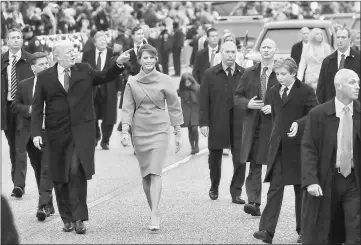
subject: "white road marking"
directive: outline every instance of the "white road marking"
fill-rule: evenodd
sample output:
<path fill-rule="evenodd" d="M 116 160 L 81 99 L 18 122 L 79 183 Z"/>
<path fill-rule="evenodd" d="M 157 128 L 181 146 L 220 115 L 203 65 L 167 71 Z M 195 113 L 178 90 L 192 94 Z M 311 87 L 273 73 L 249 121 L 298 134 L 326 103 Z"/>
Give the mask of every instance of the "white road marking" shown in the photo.
<path fill-rule="evenodd" d="M 124 192 L 124 189 L 131 188 L 135 184 L 139 182 L 138 178 L 137 180 L 132 181 L 113 191 L 108 194 L 89 203 L 88 204 L 88 209 L 89 209 L 111 199 L 116 196 Z M 61 221 L 62 221 L 60 217 L 53 219 L 51 221 L 47 221 L 43 222 L 46 223 L 40 227 L 36 227 L 27 231 L 22 234 L 20 234 L 20 240 L 30 237 L 47 228 Z M 185 158 L 162 169 L 162 173 L 165 173 L 187 162 L 191 159 L 192 159 L 192 155 L 190 155 Z M 201 150 L 200 152 L 196 154 L 198 156 L 208 151 L 207 147 L 206 149 Z"/>

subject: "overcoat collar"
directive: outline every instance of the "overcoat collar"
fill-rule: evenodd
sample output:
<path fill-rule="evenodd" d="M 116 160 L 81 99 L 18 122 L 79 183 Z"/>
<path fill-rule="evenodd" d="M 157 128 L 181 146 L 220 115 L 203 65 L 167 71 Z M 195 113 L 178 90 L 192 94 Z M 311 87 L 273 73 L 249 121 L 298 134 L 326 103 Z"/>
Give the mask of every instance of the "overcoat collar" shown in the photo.
<path fill-rule="evenodd" d="M 221 63 L 219 64 L 218 64 L 214 66 L 215 72 L 215 73 L 219 73 L 219 72 L 223 71 L 222 63 Z M 235 71 L 233 75 L 237 72 L 241 72 L 241 66 L 239 66 L 236 62 L 235 64 Z"/>
<path fill-rule="evenodd" d="M 137 81 L 138 81 L 145 84 L 151 83 L 159 79 L 160 77 L 160 72 L 159 72 L 154 68 L 150 73 L 146 74 L 141 67 L 139 74 L 138 75 Z"/>

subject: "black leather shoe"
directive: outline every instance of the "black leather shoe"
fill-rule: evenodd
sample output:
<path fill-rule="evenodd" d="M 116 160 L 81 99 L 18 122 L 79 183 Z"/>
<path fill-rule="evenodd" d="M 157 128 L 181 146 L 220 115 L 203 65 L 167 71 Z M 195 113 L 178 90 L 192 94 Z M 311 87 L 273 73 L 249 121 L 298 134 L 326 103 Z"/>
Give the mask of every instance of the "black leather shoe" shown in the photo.
<path fill-rule="evenodd" d="M 273 239 L 271 235 L 268 231 L 264 230 L 260 230 L 262 231 L 258 231 L 253 234 L 253 236 L 257 239 L 261 240 L 265 243 L 273 244 L 272 243 L 272 241 Z"/>
<path fill-rule="evenodd" d="M 253 203 L 249 203 L 244 206 L 244 209 L 245 213 L 250 214 L 253 216 L 261 216 L 260 208 L 258 204 Z"/>
<path fill-rule="evenodd" d="M 235 197 L 237 198 L 232 198 L 232 203 L 239 204 L 245 204 L 245 200 L 244 200 L 239 197 Z"/>
<path fill-rule="evenodd" d="M 37 211 L 36 216 L 39 222 L 40 221 L 44 221 L 46 218 L 47 217 L 51 216 L 50 215 L 49 211 L 48 213 L 47 210 L 44 208 L 39 208 Z"/>
<path fill-rule="evenodd" d="M 102 144 L 100 144 L 103 150 L 109 150 L 109 144 L 102 142 L 100 143 Z"/>
<path fill-rule="evenodd" d="M 78 221 L 75 222 L 75 228 L 76 234 L 85 234 L 86 230 L 85 226 L 84 225 L 83 221 L 78 220 Z"/>
<path fill-rule="evenodd" d="M 70 232 L 74 230 L 74 228 L 70 222 L 64 222 L 64 224 L 63 231 L 66 232 Z"/>
<path fill-rule="evenodd" d="M 13 192 L 15 197 L 17 198 L 21 198 L 23 196 L 24 192 L 22 188 L 17 186 L 15 187 L 14 187 L 13 191 L 11 192 Z"/>
<path fill-rule="evenodd" d="M 297 239 L 297 243 L 302 243 L 302 236 L 303 235 L 299 234 Z"/>
<path fill-rule="evenodd" d="M 209 197 L 213 200 L 217 200 L 218 198 L 218 191 L 210 190 L 209 193 Z"/>

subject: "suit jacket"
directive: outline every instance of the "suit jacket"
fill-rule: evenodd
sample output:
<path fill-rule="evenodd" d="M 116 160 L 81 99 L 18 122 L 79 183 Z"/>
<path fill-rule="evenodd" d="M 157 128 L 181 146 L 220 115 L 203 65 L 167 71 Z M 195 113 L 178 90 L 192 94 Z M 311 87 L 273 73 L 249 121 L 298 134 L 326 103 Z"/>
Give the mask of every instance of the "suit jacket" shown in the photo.
<path fill-rule="evenodd" d="M 299 65 L 302 53 L 303 47 L 303 41 L 299 41 L 301 42 L 298 42 L 292 46 L 291 52 L 291 56 L 295 61 L 297 65 Z"/>
<path fill-rule="evenodd" d="M 13 213 L 6 198 L 2 195 L 1 196 L 1 244 L 5 245 L 10 244 L 20 244 L 19 241 L 19 236 L 14 222 Z"/>
<path fill-rule="evenodd" d="M 283 183 L 286 185 L 297 185 L 301 184 L 301 160 L 300 147 L 304 129 L 305 121 L 310 110 L 318 104 L 317 98 L 313 88 L 297 79 L 296 80 L 288 95 L 286 102 L 282 100 L 279 92 L 281 88 L 281 84 L 278 84 L 271 88 L 270 95 L 271 108 L 272 112 L 273 127 L 269 143 L 269 150 L 267 170 L 265 182 L 270 182 L 272 177 L 272 172 L 276 157 L 281 151 L 281 161 L 283 172 Z M 288 133 L 293 122 L 298 122 L 298 130 L 296 136 L 292 137 L 288 137 L 287 133 Z"/>
<path fill-rule="evenodd" d="M 18 112 L 16 127 L 18 131 L 24 128 L 28 130 L 30 134 L 30 125 L 31 115 L 29 112 L 30 106 L 32 105 L 33 95 L 34 77 L 31 77 L 19 82 L 14 102 L 14 106 Z"/>
<path fill-rule="evenodd" d="M 209 67 L 210 69 L 210 65 L 209 58 L 210 60 L 209 53 L 209 48 L 207 45 L 207 47 L 201 50 L 197 51 L 196 56 L 195 54 L 195 59 L 193 68 L 192 73 L 193 76 L 199 84 L 201 84 L 203 80 L 203 76 L 205 72 Z M 218 47 L 217 53 L 219 52 L 219 48 Z"/>
<path fill-rule="evenodd" d="M 250 160 L 254 161 L 258 164 L 267 164 L 268 149 L 269 145 L 269 140 L 272 128 L 272 119 L 271 114 L 266 115 L 259 110 L 248 109 L 248 104 L 251 98 L 257 95 L 260 99 L 261 87 L 261 81 L 260 77 L 261 71 L 261 64 L 260 62 L 246 69 L 234 94 L 234 103 L 244 112 L 243 123 L 242 144 L 240 160 L 244 163 Z M 268 81 L 264 104 L 269 106 L 270 102 L 270 89 L 275 85 L 279 83 L 273 70 Z M 260 116 L 261 118 L 259 137 L 258 144 L 259 142 L 258 150 L 255 156 L 252 156 L 251 152 L 252 144 L 254 139 L 256 126 L 258 126 Z"/>
<path fill-rule="evenodd" d="M 208 126 L 209 130 L 208 145 L 209 149 L 222 149 L 230 147 L 241 149 L 242 122 L 242 111 L 238 108 L 234 106 L 233 99 L 233 95 L 244 72 L 244 68 L 236 64 L 236 68 L 232 77 L 228 78 L 221 64 L 219 64 L 205 71 L 204 78 L 200 88 L 200 110 L 199 114 L 200 126 Z"/>
<path fill-rule="evenodd" d="M 94 166 L 94 153 L 95 133 L 94 122 L 95 118 L 93 94 L 93 87 L 100 84 L 112 81 L 125 69 L 120 68 L 114 63 L 109 68 L 102 71 L 94 70 L 89 64 L 81 63 L 77 63 L 71 69 L 71 77 L 68 91 L 67 93 L 58 79 L 57 64 L 50 68 L 38 74 L 37 82 L 32 107 L 31 133 L 33 137 L 37 136 L 41 136 L 42 127 L 44 102 L 46 103 L 45 114 L 45 127 L 49 145 L 50 156 L 49 167 L 53 181 L 58 182 L 68 182 L 72 151 L 68 149 L 74 148 L 84 169 L 85 177 L 90 180 L 95 171 Z"/>
<path fill-rule="evenodd" d="M 320 103 L 324 103 L 334 98 L 336 94 L 334 84 L 334 78 L 338 70 L 338 66 L 337 49 L 335 52 L 328 56 L 323 60 L 320 72 L 319 77 L 316 94 Z M 345 64 L 345 68 L 355 71 L 360 78 L 360 55 L 356 51 L 351 48 L 350 51 L 350 56 L 346 57 Z M 359 94 L 359 100 L 361 99 Z"/>
<path fill-rule="evenodd" d="M 8 82 L 7 68 L 10 64 L 9 63 L 9 51 L 8 51 L 1 55 L 1 130 L 6 130 L 7 128 L 7 110 Z M 21 81 L 25 79 L 33 76 L 34 74 L 31 68 L 29 61 L 31 54 L 22 49 L 21 53 L 21 57 L 19 60 L 16 65 L 16 70 L 17 82 Z"/>
<path fill-rule="evenodd" d="M 333 223 L 337 225 L 337 230 L 342 232 L 345 229 L 343 220 L 339 220 L 334 216 L 335 210 L 331 209 L 333 197 L 332 198 L 334 176 L 336 164 L 337 142 L 337 133 L 339 125 L 339 119 L 336 115 L 335 106 L 335 100 L 333 99 L 316 107 L 311 110 L 307 119 L 301 147 L 302 177 L 302 187 L 305 188 L 312 184 L 319 184 L 323 192 L 323 197 L 316 197 L 309 195 L 306 190 L 304 193 L 302 216 L 302 239 L 304 244 L 328 244 L 328 237 L 330 230 L 331 217 Z M 353 121 L 353 151 L 354 171 L 356 179 L 356 184 L 359 190 L 361 189 L 360 183 L 361 181 L 361 164 L 360 151 L 361 145 L 360 122 L 360 103 L 354 100 Z"/>
<path fill-rule="evenodd" d="M 121 90 L 122 82 L 121 78 L 118 76 L 117 78 L 105 84 L 98 85 L 95 94 L 95 106 L 97 118 L 102 120 L 105 124 L 115 124 L 117 119 L 117 103 L 118 99 L 117 92 Z M 94 69 L 96 69 L 96 59 L 97 61 L 96 53 L 96 49 L 94 48 L 86 52 L 84 52 L 82 62 L 87 63 Z M 113 58 L 113 50 L 107 47 L 107 53 L 105 63 L 103 70 L 109 68 L 114 61 Z"/>

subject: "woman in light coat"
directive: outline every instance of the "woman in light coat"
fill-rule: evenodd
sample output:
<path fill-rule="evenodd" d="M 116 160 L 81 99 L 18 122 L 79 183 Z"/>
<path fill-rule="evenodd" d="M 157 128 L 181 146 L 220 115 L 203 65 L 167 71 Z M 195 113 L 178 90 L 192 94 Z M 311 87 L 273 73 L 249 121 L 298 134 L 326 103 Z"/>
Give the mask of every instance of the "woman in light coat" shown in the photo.
<path fill-rule="evenodd" d="M 145 44 L 138 51 L 137 58 L 141 66 L 140 72 L 136 75 L 129 77 L 125 88 L 122 112 L 122 137 L 121 141 L 123 146 L 127 146 L 131 145 L 130 135 L 129 131 L 131 129 L 134 148 L 139 164 L 143 182 L 143 187 L 151 212 L 149 230 L 160 230 L 160 220 L 158 214 L 158 207 L 160 199 L 162 186 L 161 174 L 165 161 L 170 138 L 170 126 L 174 126 L 174 131 L 176 142 L 176 153 L 180 148 L 180 127 L 183 123 L 183 118 L 181 106 L 178 98 L 176 90 L 172 83 L 171 78 L 167 75 L 159 72 L 154 68 L 158 58 L 157 50 L 149 44 Z"/>
<path fill-rule="evenodd" d="M 317 84 L 320 71 L 322 63 L 325 57 L 326 57 L 332 53 L 332 50 L 329 44 L 326 43 L 324 39 L 325 39 L 321 29 L 315 28 L 310 31 L 309 38 L 307 48 L 303 50 L 300 61 L 298 70 L 297 77 L 302 82 L 304 77 L 306 83 L 315 89 L 317 88 Z"/>

